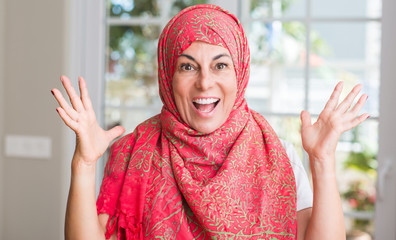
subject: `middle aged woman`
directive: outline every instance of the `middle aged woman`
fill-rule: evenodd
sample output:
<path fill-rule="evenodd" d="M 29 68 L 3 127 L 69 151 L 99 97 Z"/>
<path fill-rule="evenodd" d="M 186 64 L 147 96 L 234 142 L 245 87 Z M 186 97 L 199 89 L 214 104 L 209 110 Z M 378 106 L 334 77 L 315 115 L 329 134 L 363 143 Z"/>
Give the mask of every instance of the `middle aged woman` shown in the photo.
<path fill-rule="evenodd" d="M 335 150 L 340 134 L 358 125 L 367 118 L 368 114 L 358 115 L 367 98 L 364 93 L 351 109 L 353 101 L 360 91 L 361 85 L 356 86 L 342 102 L 338 104 L 342 83 L 338 84 L 317 121 L 312 125 L 309 113 L 304 110 L 301 114 L 302 126 L 301 130 L 303 146 L 309 155 L 313 179 L 314 195 L 312 208 L 297 209 L 298 196 L 295 175 L 288 156 L 279 139 L 264 117 L 248 108 L 244 95 L 248 83 L 250 55 L 246 37 L 239 21 L 231 14 L 214 5 L 197 5 L 184 10 L 173 18 L 164 29 L 159 41 L 158 51 L 160 95 L 164 105 L 160 114 L 149 119 L 138 126 L 133 133 L 122 137 L 112 145 L 99 197 L 95 208 L 95 165 L 97 160 L 106 150 L 110 142 L 125 131 L 120 126 L 105 132 L 97 124 L 84 80 L 79 78 L 80 98 L 66 77 L 61 78 L 72 104 L 71 108 L 56 88 L 52 90 L 60 105 L 57 110 L 64 121 L 77 134 L 77 144 L 72 163 L 72 177 L 66 217 L 66 238 L 74 239 L 202 239 L 345 239 L 345 233 L 341 203 L 337 188 L 335 172 Z"/>

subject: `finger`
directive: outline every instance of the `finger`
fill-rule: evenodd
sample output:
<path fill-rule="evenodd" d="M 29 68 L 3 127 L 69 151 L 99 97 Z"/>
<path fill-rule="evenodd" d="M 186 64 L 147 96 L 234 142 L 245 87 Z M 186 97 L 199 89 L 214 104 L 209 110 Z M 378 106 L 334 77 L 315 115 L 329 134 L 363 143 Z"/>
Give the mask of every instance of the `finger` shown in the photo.
<path fill-rule="evenodd" d="M 341 102 L 337 108 L 337 111 L 343 112 L 343 113 L 347 111 L 351 106 L 354 100 L 361 90 L 363 85 L 359 84 L 357 85 L 356 85 L 342 102 Z"/>
<path fill-rule="evenodd" d="M 61 80 L 64 87 L 65 88 L 68 95 L 71 103 L 74 109 L 78 112 L 82 112 L 84 109 L 83 105 L 80 98 L 75 90 L 72 85 L 70 80 L 65 76 L 61 76 Z"/>
<path fill-rule="evenodd" d="M 357 126 L 367 119 L 370 115 L 367 113 L 365 113 L 354 119 L 347 125 L 346 124 L 346 129 L 344 131 L 350 130 L 351 129 Z"/>
<path fill-rule="evenodd" d="M 78 124 L 72 119 L 69 116 L 61 107 L 57 107 L 56 110 L 66 125 L 74 131 L 77 132 L 78 128 Z"/>
<path fill-rule="evenodd" d="M 304 110 L 304 111 L 301 112 L 300 116 L 302 125 L 301 126 L 302 130 L 303 129 L 307 127 L 311 126 L 311 117 L 309 112 Z"/>
<path fill-rule="evenodd" d="M 61 92 L 57 89 L 52 89 L 51 92 L 54 96 L 57 101 L 62 109 L 64 109 L 64 110 L 68 116 L 74 120 L 76 120 L 78 117 L 78 113 L 71 107 L 63 96 Z"/>
<path fill-rule="evenodd" d="M 340 94 L 341 94 L 343 87 L 343 82 L 339 82 L 335 87 L 332 93 L 332 94 L 326 104 L 324 109 L 334 110 L 338 104 Z"/>
<path fill-rule="evenodd" d="M 121 126 L 118 126 L 114 127 L 106 132 L 107 134 L 107 135 L 109 142 L 113 141 L 116 138 L 122 135 L 125 131 L 125 129 Z"/>
<path fill-rule="evenodd" d="M 84 106 L 86 110 L 91 110 L 93 109 L 91 100 L 90 99 L 88 91 L 86 84 L 86 82 L 84 78 L 80 76 L 78 79 L 79 79 L 79 87 L 81 95 L 81 99 Z"/>
<path fill-rule="evenodd" d="M 363 94 L 359 99 L 358 101 L 353 107 L 350 111 L 350 114 L 354 117 L 358 115 L 361 109 L 362 109 L 366 102 L 368 97 L 366 94 Z"/>

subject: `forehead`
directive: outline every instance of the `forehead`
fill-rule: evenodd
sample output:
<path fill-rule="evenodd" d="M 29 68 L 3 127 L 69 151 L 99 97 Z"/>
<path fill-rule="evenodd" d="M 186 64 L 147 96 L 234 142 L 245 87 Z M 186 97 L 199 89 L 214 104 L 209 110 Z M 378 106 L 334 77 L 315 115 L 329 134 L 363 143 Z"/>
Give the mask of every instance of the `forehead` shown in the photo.
<path fill-rule="evenodd" d="M 191 45 L 182 52 L 182 55 L 187 54 L 193 56 L 200 56 L 209 57 L 216 56 L 220 54 L 225 55 L 231 58 L 231 55 L 228 49 L 221 46 L 217 45 L 210 44 L 202 41 L 194 41 Z"/>

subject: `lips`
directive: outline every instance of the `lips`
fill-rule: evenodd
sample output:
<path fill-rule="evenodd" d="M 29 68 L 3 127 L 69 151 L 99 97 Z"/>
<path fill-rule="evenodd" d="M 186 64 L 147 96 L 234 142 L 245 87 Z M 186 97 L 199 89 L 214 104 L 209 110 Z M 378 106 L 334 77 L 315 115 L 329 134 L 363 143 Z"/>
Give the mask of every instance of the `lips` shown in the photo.
<path fill-rule="evenodd" d="M 219 103 L 220 99 L 216 98 L 197 98 L 193 100 L 193 104 L 198 111 L 205 113 L 211 112 L 217 105 Z"/>

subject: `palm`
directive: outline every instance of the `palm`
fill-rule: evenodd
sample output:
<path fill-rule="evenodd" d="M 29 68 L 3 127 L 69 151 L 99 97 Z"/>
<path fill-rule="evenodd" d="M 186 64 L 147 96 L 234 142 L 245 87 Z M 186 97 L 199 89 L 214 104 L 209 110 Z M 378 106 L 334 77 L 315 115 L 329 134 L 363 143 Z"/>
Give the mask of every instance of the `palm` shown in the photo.
<path fill-rule="evenodd" d="M 314 124 L 311 124 L 311 118 L 308 112 L 304 111 L 301 114 L 302 125 L 301 132 L 303 147 L 310 156 L 321 159 L 334 155 L 337 143 L 339 138 L 342 133 L 362 123 L 370 115 L 366 114 L 358 116 L 359 112 L 365 103 L 368 95 L 363 94 L 355 105 L 351 108 L 353 101 L 361 90 L 361 85 L 357 85 L 339 105 L 338 103 L 340 94 L 342 90 L 342 83 L 338 83 L 325 107 Z"/>
<path fill-rule="evenodd" d="M 111 141 L 122 134 L 125 130 L 121 127 L 116 127 L 108 131 L 102 129 L 97 122 L 90 98 L 87 90 L 85 81 L 83 78 L 79 78 L 79 84 L 81 95 L 79 98 L 70 81 L 67 77 L 63 76 L 61 77 L 62 83 L 67 92 L 72 106 L 69 105 L 58 89 L 53 89 L 52 92 L 60 105 L 57 109 L 57 111 L 64 122 L 68 126 L 76 133 L 76 145 L 75 154 L 78 154 L 87 163 L 95 162 L 106 150 Z"/>
<path fill-rule="evenodd" d="M 100 157 L 104 152 L 107 148 L 109 144 L 109 139 L 108 132 L 104 131 L 98 124 L 94 118 L 93 120 L 89 121 L 80 121 L 79 127 L 76 130 L 76 136 L 77 140 L 76 142 L 77 146 L 76 148 L 84 159 L 96 159 Z"/>

